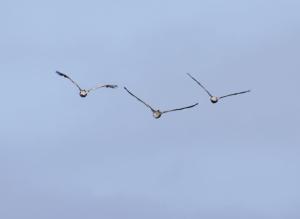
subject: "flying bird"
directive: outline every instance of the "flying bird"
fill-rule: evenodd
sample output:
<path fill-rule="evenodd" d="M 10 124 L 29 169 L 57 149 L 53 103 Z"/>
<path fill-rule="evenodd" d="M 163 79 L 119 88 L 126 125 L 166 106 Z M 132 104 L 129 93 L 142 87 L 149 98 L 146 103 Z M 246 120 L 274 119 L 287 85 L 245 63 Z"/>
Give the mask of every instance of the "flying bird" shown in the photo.
<path fill-rule="evenodd" d="M 103 85 L 97 85 L 94 87 L 90 89 L 83 89 L 71 78 L 67 75 L 58 71 L 56 71 L 57 74 L 65 78 L 70 80 L 79 90 L 80 91 L 79 94 L 81 97 L 86 97 L 90 92 L 100 88 L 116 88 L 119 86 L 115 85 L 109 85 L 111 84 Z"/>
<path fill-rule="evenodd" d="M 163 114 L 176 111 L 182 110 L 190 108 L 192 108 L 198 105 L 198 103 L 194 104 L 193 105 L 181 108 L 180 108 L 169 110 L 164 111 L 156 110 L 153 108 L 148 104 L 136 96 L 130 91 L 125 87 L 124 88 L 130 95 L 134 97 L 139 101 L 149 108 L 152 112 L 155 119 L 159 119 Z"/>
<path fill-rule="evenodd" d="M 228 97 L 237 95 L 246 93 L 250 92 L 250 90 L 234 93 L 222 96 L 215 96 L 210 93 L 199 81 L 194 78 L 191 74 L 187 73 L 188 76 L 195 81 L 198 85 L 202 87 L 210 97 L 210 101 L 214 104 L 218 102 L 221 99 Z"/>

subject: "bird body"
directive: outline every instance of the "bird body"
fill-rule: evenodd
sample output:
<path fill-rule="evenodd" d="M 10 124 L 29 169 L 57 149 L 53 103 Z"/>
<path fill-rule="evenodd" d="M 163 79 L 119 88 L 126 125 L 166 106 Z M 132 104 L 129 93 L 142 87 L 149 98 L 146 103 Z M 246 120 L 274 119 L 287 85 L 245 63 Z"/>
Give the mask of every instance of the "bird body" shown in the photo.
<path fill-rule="evenodd" d="M 159 110 L 157 110 L 153 112 L 153 116 L 155 119 L 159 119 L 162 115 L 162 112 Z"/>
<path fill-rule="evenodd" d="M 210 98 L 210 101 L 214 104 L 218 102 L 219 101 L 219 97 L 213 96 Z"/>
<path fill-rule="evenodd" d="M 84 90 L 80 90 L 80 94 L 79 92 L 80 97 L 84 98 L 85 97 L 89 94 L 88 93 L 87 91 L 83 89 Z"/>

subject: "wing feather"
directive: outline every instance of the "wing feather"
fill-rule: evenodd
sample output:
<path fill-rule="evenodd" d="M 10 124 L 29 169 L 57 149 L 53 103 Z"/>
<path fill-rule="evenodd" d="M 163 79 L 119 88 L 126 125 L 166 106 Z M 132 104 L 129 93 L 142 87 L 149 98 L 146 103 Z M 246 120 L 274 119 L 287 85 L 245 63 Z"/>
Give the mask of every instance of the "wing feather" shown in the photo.
<path fill-rule="evenodd" d="M 186 74 L 192 79 L 200 86 L 205 90 L 207 94 L 211 97 L 213 96 L 199 81 L 190 74 L 188 73 Z"/>
<path fill-rule="evenodd" d="M 150 108 L 152 112 L 155 112 L 155 110 L 148 104 L 136 96 L 130 91 L 125 87 L 124 88 L 130 95 L 134 97 L 139 101 L 149 108 Z"/>
<path fill-rule="evenodd" d="M 61 72 L 57 71 L 56 72 L 57 74 L 63 77 L 68 79 L 81 91 L 82 90 L 80 86 L 71 78 L 67 75 Z"/>
<path fill-rule="evenodd" d="M 169 110 L 161 112 L 163 113 L 167 113 L 177 111 L 186 109 L 191 108 L 192 108 L 198 105 L 200 103 L 198 103 L 188 106 L 180 108 Z"/>
<path fill-rule="evenodd" d="M 219 97 L 219 99 L 220 99 L 232 96 L 237 95 L 238 95 L 250 92 L 252 90 L 248 90 L 246 91 L 245 91 L 234 93 Z"/>

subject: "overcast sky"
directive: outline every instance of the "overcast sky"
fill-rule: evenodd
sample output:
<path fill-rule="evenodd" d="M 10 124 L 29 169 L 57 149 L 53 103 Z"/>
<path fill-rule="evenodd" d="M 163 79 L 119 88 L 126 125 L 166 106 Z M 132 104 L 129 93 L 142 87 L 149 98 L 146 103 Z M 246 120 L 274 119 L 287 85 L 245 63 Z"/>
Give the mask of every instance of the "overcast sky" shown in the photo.
<path fill-rule="evenodd" d="M 119 219 L 180 219 L 184 218 L 231 219 L 300 218 L 300 124 L 299 82 L 300 56 L 300 2 L 296 0 L 273 0 L 149 1 L 130 0 L 126 1 L 66 1 L 2 0 L 0 4 L 0 64 L 2 95 L 0 114 L 0 218 L 11 219 L 83 219 Z M 164 110 L 200 102 L 197 108 L 167 114 L 155 121 L 148 109 L 122 90 L 125 85 L 137 95 L 155 107 Z M 76 89 L 71 83 L 55 74 L 56 69 L 67 73 L 83 87 L 89 88 L 97 83 L 111 83 L 120 85 L 118 89 L 101 89 L 84 99 L 80 98 Z M 251 93 L 225 99 L 214 105 L 210 103 L 208 95 L 185 74 L 190 72 L 215 95 L 223 95 L 233 92 L 251 89 Z"/>

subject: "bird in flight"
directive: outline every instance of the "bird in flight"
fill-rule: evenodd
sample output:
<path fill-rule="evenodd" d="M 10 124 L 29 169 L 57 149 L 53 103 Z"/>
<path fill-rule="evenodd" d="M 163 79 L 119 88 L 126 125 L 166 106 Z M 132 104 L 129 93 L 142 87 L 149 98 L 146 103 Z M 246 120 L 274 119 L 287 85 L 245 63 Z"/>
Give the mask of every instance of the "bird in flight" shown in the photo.
<path fill-rule="evenodd" d="M 148 104 L 136 96 L 130 91 L 125 87 L 124 88 L 130 95 L 134 97 L 139 101 L 149 108 L 152 112 L 155 119 L 159 119 L 163 114 L 176 111 L 182 110 L 190 108 L 192 108 L 198 105 L 198 103 L 194 104 L 193 105 L 181 108 L 180 108 L 169 110 L 164 111 L 156 110 L 153 108 Z"/>
<path fill-rule="evenodd" d="M 92 91 L 93 91 L 100 88 L 116 88 L 119 86 L 115 85 L 109 85 L 111 84 L 103 85 L 98 85 L 90 89 L 83 89 L 77 84 L 79 83 L 77 83 L 67 75 L 58 71 L 56 71 L 57 74 L 65 78 L 70 80 L 79 90 L 79 95 L 84 98 L 85 97 Z"/>
<path fill-rule="evenodd" d="M 222 96 L 218 97 L 220 96 L 215 96 L 210 93 L 199 81 L 194 78 L 191 74 L 187 73 L 188 76 L 195 81 L 198 85 L 202 87 L 210 97 L 210 101 L 214 104 L 218 102 L 221 99 L 232 96 L 246 93 L 250 92 L 250 90 L 234 93 Z"/>

